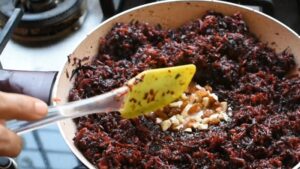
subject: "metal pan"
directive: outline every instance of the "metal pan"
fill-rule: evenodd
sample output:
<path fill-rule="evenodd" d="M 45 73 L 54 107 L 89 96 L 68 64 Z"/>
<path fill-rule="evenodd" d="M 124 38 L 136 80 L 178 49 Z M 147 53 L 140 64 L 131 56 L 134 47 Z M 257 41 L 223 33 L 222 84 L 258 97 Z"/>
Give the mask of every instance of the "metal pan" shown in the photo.
<path fill-rule="evenodd" d="M 159 23 L 165 28 L 175 28 L 204 14 L 208 10 L 214 10 L 222 13 L 226 15 L 231 15 L 236 12 L 240 12 L 242 14 L 250 29 L 259 39 L 270 44 L 276 44 L 273 46 L 278 52 L 287 48 L 287 46 L 296 57 L 297 66 L 300 64 L 300 40 L 298 35 L 292 30 L 282 23 L 262 13 L 246 7 L 226 2 L 204 0 L 202 1 L 164 1 L 141 6 L 121 13 L 105 21 L 96 28 L 84 39 L 71 56 L 71 63 L 66 64 L 62 72 L 59 73 L 58 79 L 53 92 L 53 97 L 57 97 L 61 98 L 63 102 L 67 102 L 69 90 L 74 84 L 66 77 L 66 73 L 70 73 L 74 68 L 72 65 L 73 58 L 81 59 L 85 57 L 90 57 L 86 62 L 90 62 L 93 56 L 97 54 L 99 45 L 98 41 L 100 37 L 104 37 L 113 25 L 117 22 L 123 22 L 128 23 L 133 20 L 138 20 L 143 22 L 147 22 L 154 25 Z M 72 120 L 67 120 L 59 122 L 60 131 L 68 145 L 76 156 L 89 168 L 95 168 L 80 152 L 74 145 L 73 140 L 76 130 L 76 126 Z"/>

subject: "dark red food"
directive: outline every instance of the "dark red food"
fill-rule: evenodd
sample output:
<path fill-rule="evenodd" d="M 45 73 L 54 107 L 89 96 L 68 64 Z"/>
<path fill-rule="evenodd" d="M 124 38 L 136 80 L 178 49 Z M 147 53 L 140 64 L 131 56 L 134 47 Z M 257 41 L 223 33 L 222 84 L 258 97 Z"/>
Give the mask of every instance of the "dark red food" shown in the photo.
<path fill-rule="evenodd" d="M 123 85 L 127 80 L 146 69 L 194 63 L 197 67 L 197 73 L 193 80 L 203 86 L 209 84 L 222 100 L 227 101 L 233 109 L 232 121 L 215 126 L 210 127 L 208 131 L 181 132 L 163 131 L 152 119 L 145 117 L 129 120 L 121 118 L 118 112 L 103 114 L 96 114 L 80 118 L 76 120 L 78 130 L 74 139 L 75 144 L 88 160 L 99 168 L 241 168 L 293 168 L 300 160 L 300 78 L 296 76 L 292 78 L 286 78 L 287 73 L 295 67 L 294 56 L 286 50 L 278 54 L 250 33 L 240 14 L 236 14 L 232 16 L 224 16 L 220 13 L 208 12 L 206 15 L 177 29 L 165 30 L 159 26 L 152 26 L 143 23 L 133 22 L 129 24 L 117 23 L 111 30 L 106 37 L 100 40 L 100 47 L 99 54 L 91 65 L 82 65 L 76 70 L 77 75 L 74 87 L 71 91 L 69 97 L 70 101 L 93 96 L 106 92 Z"/>

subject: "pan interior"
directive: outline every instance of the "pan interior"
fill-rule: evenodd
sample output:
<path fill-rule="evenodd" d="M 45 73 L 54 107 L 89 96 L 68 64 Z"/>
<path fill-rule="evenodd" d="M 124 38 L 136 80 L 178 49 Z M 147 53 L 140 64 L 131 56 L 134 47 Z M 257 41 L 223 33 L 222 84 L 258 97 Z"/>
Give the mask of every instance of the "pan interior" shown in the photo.
<path fill-rule="evenodd" d="M 60 98 L 62 101 L 58 104 L 67 102 L 68 100 L 69 90 L 73 87 L 74 78 L 70 79 L 67 75 L 71 75 L 73 70 L 76 69 L 76 62 L 82 59 L 82 64 L 91 62 L 92 58 L 97 55 L 99 47 L 99 38 L 104 36 L 116 22 L 123 22 L 128 23 L 133 20 L 137 20 L 148 23 L 153 25 L 160 24 L 165 28 L 174 28 L 179 26 L 202 15 L 209 10 L 213 10 L 227 15 L 231 15 L 236 12 L 240 12 L 242 14 L 250 29 L 261 41 L 274 45 L 274 47 L 277 51 L 281 51 L 287 48 L 295 55 L 298 66 L 300 62 L 300 43 L 298 35 L 288 28 L 279 22 L 265 15 L 244 7 L 224 2 L 206 1 L 167 1 L 141 6 L 112 17 L 101 24 L 96 28 L 84 39 L 70 56 L 69 60 L 59 75 L 53 93 L 53 97 Z M 74 145 L 73 140 L 76 130 L 76 126 L 72 120 L 67 120 L 59 122 L 60 130 L 69 147 L 80 160 L 89 168 L 95 168 L 91 163 L 87 161 Z"/>

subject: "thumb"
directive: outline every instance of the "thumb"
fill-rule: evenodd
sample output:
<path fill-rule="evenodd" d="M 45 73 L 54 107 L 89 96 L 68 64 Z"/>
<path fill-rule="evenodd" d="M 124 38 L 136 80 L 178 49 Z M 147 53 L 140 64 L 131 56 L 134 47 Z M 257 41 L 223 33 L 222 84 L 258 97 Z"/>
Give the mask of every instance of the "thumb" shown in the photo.
<path fill-rule="evenodd" d="M 28 96 L 21 95 L 19 94 L 15 94 L 0 92 L 0 119 L 11 120 L 9 119 L 28 120 L 36 120 L 46 116 L 47 112 L 47 104 L 42 101 L 38 99 Z"/>

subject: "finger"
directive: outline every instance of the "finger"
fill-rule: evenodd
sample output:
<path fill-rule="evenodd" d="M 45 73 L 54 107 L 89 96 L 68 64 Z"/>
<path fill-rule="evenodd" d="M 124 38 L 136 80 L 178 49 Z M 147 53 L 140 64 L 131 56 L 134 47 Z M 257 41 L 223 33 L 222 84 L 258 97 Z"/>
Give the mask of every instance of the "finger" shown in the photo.
<path fill-rule="evenodd" d="M 5 120 L 0 120 L 0 125 L 6 126 L 4 125 L 6 124 Z"/>
<path fill-rule="evenodd" d="M 20 137 L 13 132 L 9 130 L 3 126 L 0 125 L 0 156 L 4 156 L 15 157 L 19 154 L 22 148 L 22 141 Z"/>
<path fill-rule="evenodd" d="M 30 120 L 35 120 L 39 119 L 43 117 L 47 114 L 47 106 L 45 103 L 38 99 L 31 97 L 18 94 L 12 94 L 8 93 L 0 92 L 0 119 L 11 120 L 9 119 Z"/>

